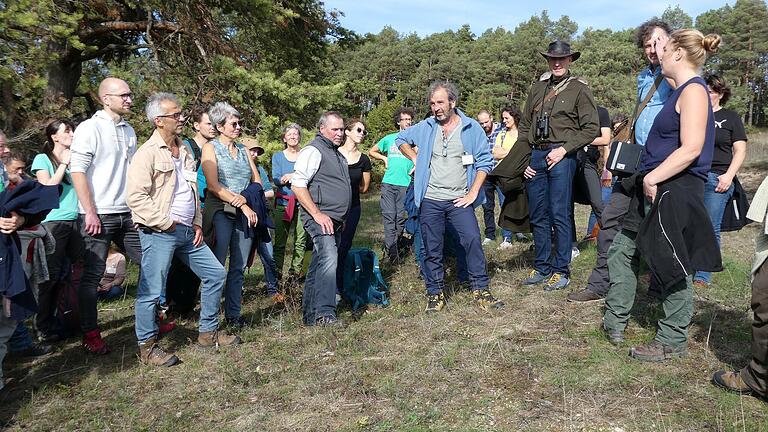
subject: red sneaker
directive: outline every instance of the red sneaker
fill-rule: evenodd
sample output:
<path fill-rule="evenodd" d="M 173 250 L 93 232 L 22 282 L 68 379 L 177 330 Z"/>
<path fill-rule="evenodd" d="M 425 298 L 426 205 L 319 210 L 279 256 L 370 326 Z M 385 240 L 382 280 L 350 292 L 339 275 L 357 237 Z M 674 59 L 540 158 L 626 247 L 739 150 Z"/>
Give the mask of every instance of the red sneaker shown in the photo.
<path fill-rule="evenodd" d="M 99 355 L 104 355 L 110 352 L 109 348 L 106 344 L 101 337 L 100 331 L 97 327 L 96 329 L 86 332 L 83 337 L 82 344 L 84 349 L 88 352 Z"/>
<path fill-rule="evenodd" d="M 175 321 L 171 320 L 163 322 L 160 322 L 158 326 L 159 328 L 159 334 L 162 335 L 166 334 L 174 330 L 176 327 Z"/>

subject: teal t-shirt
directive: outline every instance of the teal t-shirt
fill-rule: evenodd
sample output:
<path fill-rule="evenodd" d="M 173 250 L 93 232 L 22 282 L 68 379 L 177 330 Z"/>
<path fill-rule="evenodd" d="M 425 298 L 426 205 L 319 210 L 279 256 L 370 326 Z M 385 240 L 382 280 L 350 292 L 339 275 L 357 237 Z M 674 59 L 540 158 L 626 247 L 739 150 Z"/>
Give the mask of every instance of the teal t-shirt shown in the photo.
<path fill-rule="evenodd" d="M 58 221 L 68 221 L 75 220 L 78 215 L 78 201 L 76 193 L 70 181 L 70 185 L 63 181 L 60 183 L 63 188 L 59 200 L 59 208 L 51 210 L 43 222 Z M 39 170 L 44 170 L 48 172 L 50 176 L 54 175 L 55 171 L 51 162 L 46 154 L 38 154 L 33 161 L 31 170 L 34 175 Z M 67 176 L 69 176 L 69 169 L 66 170 Z"/>
<path fill-rule="evenodd" d="M 382 182 L 383 183 L 406 187 L 410 184 L 411 180 L 410 172 L 414 166 L 413 162 L 403 154 L 395 144 L 399 132 L 395 132 L 384 137 L 377 144 L 380 152 L 387 155 L 388 159 L 388 167 L 385 172 Z"/>

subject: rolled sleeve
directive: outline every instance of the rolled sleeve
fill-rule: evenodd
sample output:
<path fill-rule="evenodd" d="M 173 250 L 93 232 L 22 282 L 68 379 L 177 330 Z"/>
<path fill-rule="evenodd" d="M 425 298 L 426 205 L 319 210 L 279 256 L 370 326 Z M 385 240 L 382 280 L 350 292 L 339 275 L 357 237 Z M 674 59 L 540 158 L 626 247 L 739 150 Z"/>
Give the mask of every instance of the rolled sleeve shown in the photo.
<path fill-rule="evenodd" d="M 291 180 L 292 186 L 297 187 L 306 188 L 309 182 L 318 171 L 322 157 L 320 151 L 315 148 L 310 146 L 301 150 L 294 166 L 294 174 Z"/>

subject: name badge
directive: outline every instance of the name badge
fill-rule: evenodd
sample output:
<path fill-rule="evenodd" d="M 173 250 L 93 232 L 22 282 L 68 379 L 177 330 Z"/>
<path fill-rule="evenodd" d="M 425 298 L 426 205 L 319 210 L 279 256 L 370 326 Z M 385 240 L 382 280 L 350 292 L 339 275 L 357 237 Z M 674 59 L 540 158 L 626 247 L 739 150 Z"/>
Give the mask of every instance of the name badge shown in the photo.
<path fill-rule="evenodd" d="M 462 155 L 462 165 L 471 165 L 475 162 L 474 161 L 473 155 L 469 154 L 466 154 Z"/>
<path fill-rule="evenodd" d="M 187 170 L 183 170 L 183 173 L 185 180 L 195 183 L 197 182 L 197 172 L 195 171 Z"/>

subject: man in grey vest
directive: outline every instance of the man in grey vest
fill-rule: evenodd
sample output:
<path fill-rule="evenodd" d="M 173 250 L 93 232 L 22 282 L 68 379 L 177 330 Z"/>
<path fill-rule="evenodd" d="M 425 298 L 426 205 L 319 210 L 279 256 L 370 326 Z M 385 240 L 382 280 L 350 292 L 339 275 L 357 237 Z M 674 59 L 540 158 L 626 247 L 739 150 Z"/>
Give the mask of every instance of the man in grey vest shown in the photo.
<path fill-rule="evenodd" d="M 292 189 L 302 208 L 302 219 L 306 232 L 313 241 L 312 259 L 306 276 L 302 304 L 304 324 L 310 326 L 324 326 L 339 324 L 336 314 L 336 274 L 341 228 L 346 218 L 351 203 L 351 188 L 348 168 L 346 160 L 338 151 L 338 147 L 342 144 L 344 135 L 344 121 L 339 113 L 331 111 L 322 114 L 318 122 L 319 132 L 313 141 L 300 152 L 295 164 L 292 180 Z"/>

